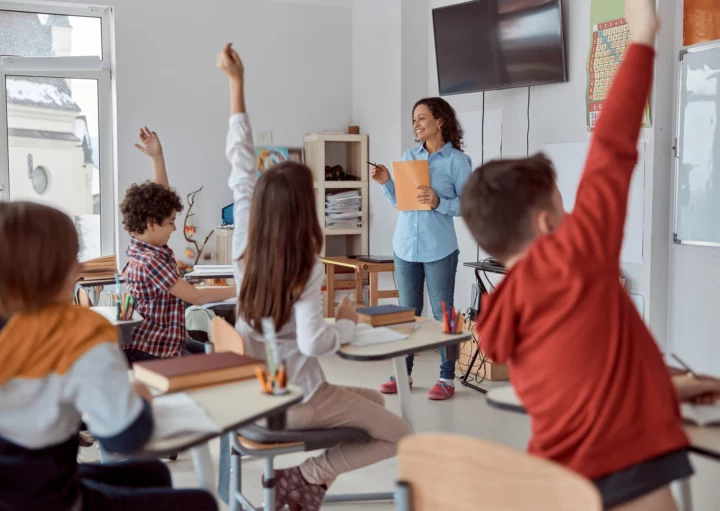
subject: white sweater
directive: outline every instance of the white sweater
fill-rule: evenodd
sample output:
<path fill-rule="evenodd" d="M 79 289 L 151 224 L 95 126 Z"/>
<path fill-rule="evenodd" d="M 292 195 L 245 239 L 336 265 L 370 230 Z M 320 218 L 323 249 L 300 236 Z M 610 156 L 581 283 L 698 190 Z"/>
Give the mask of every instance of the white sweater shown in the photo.
<path fill-rule="evenodd" d="M 353 342 L 355 338 L 355 324 L 348 320 L 339 320 L 333 325 L 327 324 L 323 316 L 322 299 L 322 287 L 325 274 L 323 265 L 318 257 L 301 297 L 294 303 L 292 317 L 278 332 L 278 358 L 286 362 L 290 383 L 301 388 L 304 394 L 303 402 L 307 402 L 325 379 L 317 357 L 336 353 L 341 345 Z M 248 114 L 233 114 L 230 119 L 226 150 L 226 155 L 232 167 L 228 183 L 233 193 L 234 203 L 234 229 L 232 251 L 236 284 L 239 293 L 245 269 L 242 258 L 247 244 L 250 208 L 257 178 L 256 155 Z M 264 338 L 239 316 L 235 326 L 245 341 L 247 355 L 265 359 Z"/>

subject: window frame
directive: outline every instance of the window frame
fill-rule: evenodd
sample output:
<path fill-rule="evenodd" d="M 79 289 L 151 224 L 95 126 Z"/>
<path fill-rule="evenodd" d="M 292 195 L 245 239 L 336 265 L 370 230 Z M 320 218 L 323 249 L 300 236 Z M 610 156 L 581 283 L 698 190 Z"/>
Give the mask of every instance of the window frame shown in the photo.
<path fill-rule="evenodd" d="M 115 106 L 113 9 L 108 6 L 86 6 L 53 2 L 12 2 L 0 0 L 0 9 L 41 14 L 52 14 L 101 18 L 102 59 L 96 56 L 86 57 L 0 57 L 0 200 L 9 200 L 9 149 L 6 77 L 52 77 L 70 79 L 95 79 L 98 86 L 98 129 L 100 169 L 100 211 L 101 255 L 114 255 L 118 236 L 116 225 L 116 196 L 117 182 L 115 144 Z"/>

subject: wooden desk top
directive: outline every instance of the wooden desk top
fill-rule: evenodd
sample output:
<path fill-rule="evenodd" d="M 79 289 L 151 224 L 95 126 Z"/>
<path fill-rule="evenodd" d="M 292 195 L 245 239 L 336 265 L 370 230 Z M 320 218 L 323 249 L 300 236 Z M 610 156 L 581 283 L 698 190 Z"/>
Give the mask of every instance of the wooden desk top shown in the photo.
<path fill-rule="evenodd" d="M 133 312 L 133 316 L 131 320 L 123 321 L 117 320 L 117 307 L 106 306 L 104 307 L 91 307 L 91 310 L 103 316 L 115 326 L 122 327 L 127 327 L 139 325 L 144 321 L 143 317 L 136 311 Z"/>
<path fill-rule="evenodd" d="M 703 427 L 690 425 L 685 424 L 684 429 L 690 440 L 690 451 L 720 461 L 720 427 L 714 426 Z M 518 413 L 525 413 L 525 410 L 514 390 L 512 386 L 508 386 L 491 390 L 486 395 L 489 404 L 494 407 Z"/>
<path fill-rule="evenodd" d="M 88 280 L 86 279 L 78 280 L 76 284 L 81 287 L 85 288 L 98 287 L 102 287 L 111 285 L 115 285 L 117 283 L 114 278 L 109 278 L 105 279 L 100 279 Z M 125 282 L 125 278 L 119 275 L 119 281 L 121 284 Z"/>
<path fill-rule="evenodd" d="M 324 264 L 328 265 L 328 264 L 352 268 L 356 271 L 383 272 L 394 271 L 394 263 L 374 263 L 366 261 L 361 261 L 357 259 L 353 259 L 346 257 L 322 257 L 321 260 Z"/>
<path fill-rule="evenodd" d="M 221 431 L 216 433 L 199 433 L 183 435 L 168 439 L 152 440 L 144 447 L 141 454 L 156 456 L 186 450 L 214 438 L 265 417 L 275 415 L 302 401 L 303 395 L 300 389 L 292 386 L 288 387 L 290 392 L 283 396 L 270 396 L 261 392 L 259 381 L 253 379 L 187 391 L 190 397 L 198 403 L 208 414 L 211 419 L 220 427 Z"/>
<path fill-rule="evenodd" d="M 341 358 L 357 361 L 375 361 L 389 359 L 409 354 L 461 343 L 472 338 L 471 332 L 463 332 L 459 334 L 451 335 L 443 333 L 441 323 L 433 320 L 421 320 L 414 323 L 408 323 L 388 326 L 386 327 L 408 335 L 407 339 L 393 342 L 364 346 L 344 345 L 338 353 Z"/>

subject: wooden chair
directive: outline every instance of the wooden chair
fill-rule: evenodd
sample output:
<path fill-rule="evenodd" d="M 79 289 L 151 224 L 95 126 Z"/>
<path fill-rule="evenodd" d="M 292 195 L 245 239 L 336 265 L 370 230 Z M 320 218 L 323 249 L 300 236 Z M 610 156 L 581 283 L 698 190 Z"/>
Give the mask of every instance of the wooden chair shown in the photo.
<path fill-rule="evenodd" d="M 485 441 L 451 434 L 422 434 L 403 438 L 398 447 L 399 480 L 396 498 L 396 511 L 434 511 L 442 509 L 457 511 L 474 511 L 478 509 L 485 511 L 602 511 L 601 497 L 591 482 L 559 465 L 512 449 Z"/>
<path fill-rule="evenodd" d="M 214 317 L 210 324 L 211 336 L 211 340 L 214 352 L 234 352 L 240 355 L 245 355 L 245 349 L 244 341 L 237 330 L 229 323 L 224 319 L 220 317 Z"/>
<path fill-rule="evenodd" d="M 88 291 L 84 288 L 78 286 L 76 292 L 75 298 L 76 304 L 82 307 L 87 307 L 87 308 L 91 307 L 91 300 Z"/>

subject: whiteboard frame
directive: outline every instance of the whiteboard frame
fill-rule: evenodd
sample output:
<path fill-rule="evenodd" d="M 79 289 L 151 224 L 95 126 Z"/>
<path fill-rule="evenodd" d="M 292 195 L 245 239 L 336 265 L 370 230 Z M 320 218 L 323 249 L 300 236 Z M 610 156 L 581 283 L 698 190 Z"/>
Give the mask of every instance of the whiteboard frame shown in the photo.
<path fill-rule="evenodd" d="M 678 54 L 678 59 L 679 63 L 677 81 L 677 114 L 675 130 L 675 153 L 674 157 L 675 177 L 674 204 L 673 235 L 673 243 L 679 245 L 699 246 L 708 247 L 720 247 L 720 242 L 714 242 L 687 240 L 678 239 L 678 216 L 680 160 L 679 156 L 680 148 L 680 138 L 681 124 L 683 120 L 681 112 L 683 98 L 682 91 L 683 69 L 683 59 L 686 54 L 693 53 L 697 53 L 708 50 L 720 48 L 720 41 L 711 41 L 681 48 Z"/>

